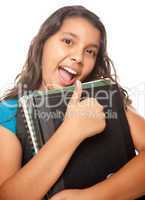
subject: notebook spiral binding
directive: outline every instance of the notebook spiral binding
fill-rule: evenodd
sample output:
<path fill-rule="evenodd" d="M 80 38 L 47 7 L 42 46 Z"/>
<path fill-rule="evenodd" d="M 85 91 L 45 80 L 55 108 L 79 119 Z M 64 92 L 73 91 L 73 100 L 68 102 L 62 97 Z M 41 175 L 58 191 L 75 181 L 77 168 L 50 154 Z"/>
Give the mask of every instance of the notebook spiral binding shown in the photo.
<path fill-rule="evenodd" d="M 34 133 L 35 133 L 34 126 L 34 125 L 31 119 L 30 118 L 29 112 L 28 114 L 29 109 L 27 108 L 26 107 L 25 101 L 22 98 L 21 100 L 21 112 L 24 122 L 27 136 L 29 143 L 31 147 L 31 149 L 33 153 L 33 154 L 37 154 L 39 149 L 38 146 L 38 144 L 36 136 Z M 29 103 L 31 109 L 31 102 L 29 99 Z M 30 123 L 31 121 L 31 125 Z"/>

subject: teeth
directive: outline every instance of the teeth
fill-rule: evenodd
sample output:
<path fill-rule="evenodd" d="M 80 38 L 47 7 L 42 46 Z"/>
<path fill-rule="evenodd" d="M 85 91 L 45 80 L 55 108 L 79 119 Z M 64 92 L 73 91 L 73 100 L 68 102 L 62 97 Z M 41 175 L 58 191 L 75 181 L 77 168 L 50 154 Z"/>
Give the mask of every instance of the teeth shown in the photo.
<path fill-rule="evenodd" d="M 74 75 L 75 75 L 77 74 L 78 73 L 68 67 L 66 66 L 61 66 L 61 67 L 70 73 Z"/>

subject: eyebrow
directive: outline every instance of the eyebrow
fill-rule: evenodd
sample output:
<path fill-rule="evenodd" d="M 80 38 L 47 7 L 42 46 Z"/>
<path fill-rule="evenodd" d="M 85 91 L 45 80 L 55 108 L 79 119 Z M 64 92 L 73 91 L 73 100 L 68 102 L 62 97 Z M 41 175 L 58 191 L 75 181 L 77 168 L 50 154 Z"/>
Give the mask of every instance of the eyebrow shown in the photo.
<path fill-rule="evenodd" d="M 72 36 L 73 37 L 77 38 L 79 37 L 75 34 L 71 32 L 63 32 L 63 34 L 67 34 Z M 99 47 L 99 45 L 97 44 L 92 43 L 88 45 L 94 47 L 98 49 Z"/>

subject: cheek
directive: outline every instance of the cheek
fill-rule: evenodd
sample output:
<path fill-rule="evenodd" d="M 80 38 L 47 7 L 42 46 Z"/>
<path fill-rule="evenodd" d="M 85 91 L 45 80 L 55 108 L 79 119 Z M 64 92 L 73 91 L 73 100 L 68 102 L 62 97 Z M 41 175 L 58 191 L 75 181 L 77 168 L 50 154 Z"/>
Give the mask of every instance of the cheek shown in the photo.
<path fill-rule="evenodd" d="M 88 67 L 84 67 L 81 75 L 80 79 L 83 80 L 86 78 L 87 78 L 87 77 L 92 71 L 94 67 L 92 66 L 86 66 Z"/>
<path fill-rule="evenodd" d="M 44 72 L 44 73 L 48 71 L 55 70 L 60 62 L 65 58 L 66 54 L 66 52 L 61 48 L 59 47 L 61 46 L 56 45 L 52 45 L 51 49 L 49 44 L 49 49 L 48 47 L 44 48 L 43 52 L 42 61 L 42 69 Z"/>
<path fill-rule="evenodd" d="M 93 68 L 94 70 L 95 62 L 94 61 L 86 63 L 86 66 L 84 66 L 83 73 L 86 77 L 87 76 L 92 72 Z"/>
<path fill-rule="evenodd" d="M 89 68 L 88 68 L 84 70 L 84 76 L 86 77 L 90 74 L 93 69 L 93 67 Z"/>

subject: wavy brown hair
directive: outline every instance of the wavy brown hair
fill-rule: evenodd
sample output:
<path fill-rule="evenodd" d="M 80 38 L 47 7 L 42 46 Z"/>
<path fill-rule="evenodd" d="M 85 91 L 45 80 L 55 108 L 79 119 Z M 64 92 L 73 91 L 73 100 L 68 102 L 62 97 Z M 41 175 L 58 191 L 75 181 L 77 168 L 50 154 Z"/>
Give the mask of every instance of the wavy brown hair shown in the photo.
<path fill-rule="evenodd" d="M 107 48 L 107 39 L 105 27 L 98 16 L 84 7 L 82 6 L 66 6 L 57 10 L 49 17 L 44 22 L 41 26 L 37 34 L 33 39 L 30 45 L 26 61 L 20 74 L 18 74 L 15 80 L 15 86 L 11 89 L 6 92 L 4 99 L 10 99 L 18 97 L 18 90 L 19 84 L 22 86 L 27 85 L 27 90 L 36 90 L 39 88 L 42 81 L 42 74 L 41 65 L 43 48 L 46 41 L 47 40 L 60 29 L 65 19 L 71 17 L 82 17 L 88 20 L 96 29 L 100 31 L 101 37 L 100 46 L 95 65 L 92 72 L 90 74 L 84 81 L 85 82 L 94 80 L 102 78 L 109 78 L 117 83 L 119 87 L 125 101 L 130 103 L 127 92 L 122 88 L 121 88 L 117 82 L 117 78 L 115 69 L 112 60 L 108 57 Z M 113 69 L 113 75 L 111 70 Z"/>

